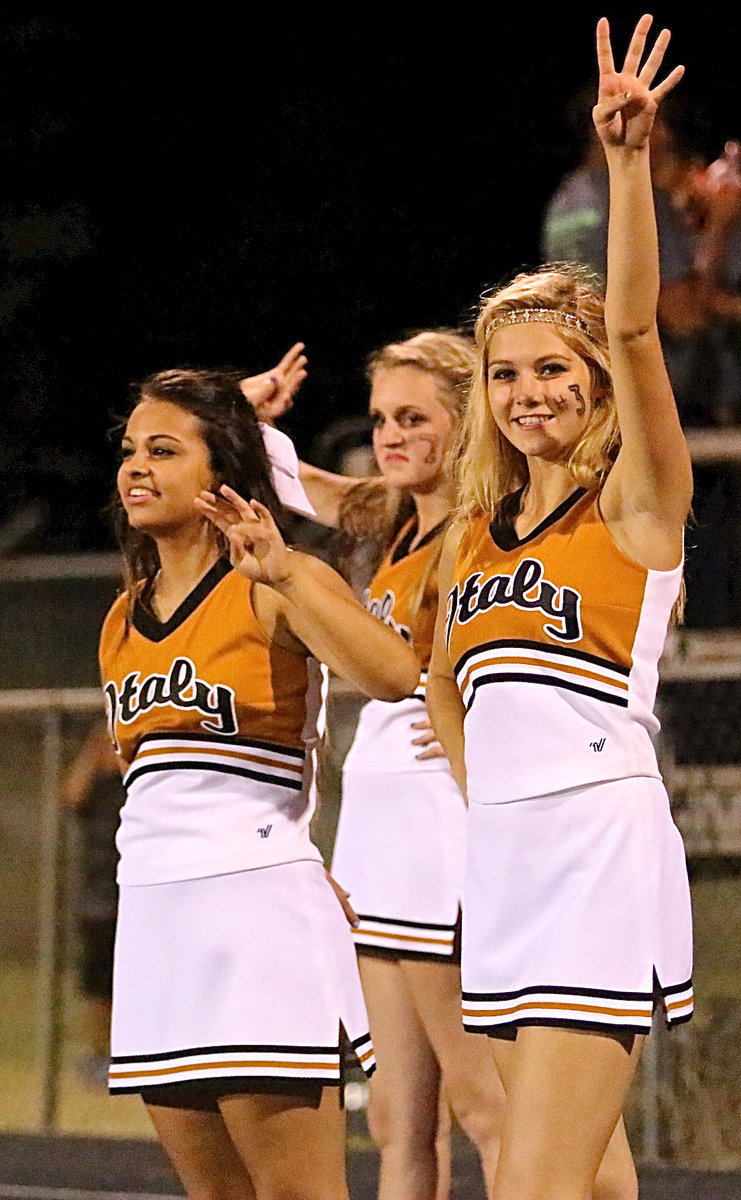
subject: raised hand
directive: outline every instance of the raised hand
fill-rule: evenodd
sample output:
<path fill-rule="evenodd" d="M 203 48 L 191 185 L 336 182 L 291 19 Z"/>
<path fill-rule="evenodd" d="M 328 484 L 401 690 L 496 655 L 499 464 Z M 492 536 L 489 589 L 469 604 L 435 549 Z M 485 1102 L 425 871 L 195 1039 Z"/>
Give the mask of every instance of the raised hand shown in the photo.
<path fill-rule="evenodd" d="M 599 70 L 599 92 L 597 104 L 593 110 L 593 119 L 598 134 L 607 152 L 615 148 L 639 149 L 647 144 L 658 105 L 684 75 L 684 67 L 676 66 L 661 84 L 651 87 L 663 60 L 671 35 L 668 29 L 661 30 L 642 67 L 641 63 L 646 47 L 647 36 L 653 21 L 651 15 L 645 15 L 639 21 L 634 31 L 621 72 L 615 69 L 607 18 L 600 19 L 597 26 L 597 55 Z"/>
<path fill-rule="evenodd" d="M 252 581 L 278 588 L 290 580 L 290 553 L 269 510 L 257 500 L 246 501 L 228 486 L 223 485 L 217 494 L 204 491 L 194 501 L 195 505 L 228 539 L 231 565 Z"/>
<path fill-rule="evenodd" d="M 307 359 L 303 352 L 305 348 L 304 343 L 296 343 L 285 354 L 276 367 L 257 375 L 240 379 L 240 389 L 255 409 L 259 419 L 267 424 L 272 424 L 292 407 L 294 397 L 307 375 Z"/>

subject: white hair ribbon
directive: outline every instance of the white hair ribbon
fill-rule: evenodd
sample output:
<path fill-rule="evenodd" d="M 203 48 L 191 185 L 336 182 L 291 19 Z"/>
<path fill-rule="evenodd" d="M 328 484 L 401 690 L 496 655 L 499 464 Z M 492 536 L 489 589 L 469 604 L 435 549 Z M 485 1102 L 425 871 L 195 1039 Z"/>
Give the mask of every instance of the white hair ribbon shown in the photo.
<path fill-rule="evenodd" d="M 260 421 L 259 425 L 271 467 L 272 482 L 279 499 L 284 506 L 301 516 L 316 517 L 315 511 L 300 480 L 298 457 L 292 441 L 286 434 Z"/>

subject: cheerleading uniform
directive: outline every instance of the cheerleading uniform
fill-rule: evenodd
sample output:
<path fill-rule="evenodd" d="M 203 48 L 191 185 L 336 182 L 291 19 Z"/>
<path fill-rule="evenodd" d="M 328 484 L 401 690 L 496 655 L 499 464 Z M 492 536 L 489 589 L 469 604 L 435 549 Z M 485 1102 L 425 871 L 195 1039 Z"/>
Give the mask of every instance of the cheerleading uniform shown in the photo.
<path fill-rule="evenodd" d="M 361 922 L 352 932 L 358 953 L 455 962 L 458 952 L 457 932 L 464 862 L 465 804 L 444 757 L 418 761 L 412 724 L 426 717 L 425 690 L 437 608 L 437 563 L 444 529 L 439 525 L 410 550 L 417 528 L 415 518 L 405 526 L 381 564 L 364 597 L 367 609 L 413 643 L 423 669 L 415 695 L 394 704 L 371 699 L 362 709 L 355 737 L 344 764 L 342 804 L 332 867 L 334 875 L 348 890 Z"/>
<path fill-rule="evenodd" d="M 480 517 L 467 524 L 459 546 L 448 603 L 446 633 L 450 659 L 466 712 L 464 724 L 469 816 L 463 939 L 463 1013 L 467 1030 L 512 1037 L 519 1024 L 648 1032 L 657 996 L 671 1025 L 689 1019 L 692 1013 L 690 901 L 682 842 L 671 816 L 651 739 L 660 726 L 652 713 L 666 628 L 681 585 L 682 568 L 657 572 L 638 565 L 618 549 L 600 514 L 598 495 L 579 489 L 526 537 L 519 539 L 510 523 Z"/>
<path fill-rule="evenodd" d="M 373 1069 L 373 1057 L 350 932 L 308 831 L 312 812 L 306 751 L 312 725 L 312 672 L 305 656 L 274 645 L 261 628 L 252 605 L 253 585 L 223 560 L 217 562 L 168 621 L 161 623 L 138 601 L 128 623 L 126 595 L 119 597 L 108 614 L 101 634 L 100 661 L 112 738 L 123 763 L 126 794 L 118 837 L 120 898 L 115 964 L 110 1087 L 117 1092 L 188 1083 L 245 1090 L 286 1090 L 339 1083 L 341 1023 L 367 1072 Z"/>

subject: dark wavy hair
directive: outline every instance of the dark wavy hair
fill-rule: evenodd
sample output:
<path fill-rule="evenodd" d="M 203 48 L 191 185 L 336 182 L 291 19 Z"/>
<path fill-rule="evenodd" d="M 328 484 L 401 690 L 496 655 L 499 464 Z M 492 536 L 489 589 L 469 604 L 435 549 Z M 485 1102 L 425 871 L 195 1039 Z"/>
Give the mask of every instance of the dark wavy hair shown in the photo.
<path fill-rule="evenodd" d="M 215 489 L 225 483 L 247 499 L 256 499 L 268 508 L 285 539 L 290 535 L 290 519 L 277 496 L 272 480 L 271 467 L 254 410 L 241 393 L 237 375 L 224 370 L 178 368 L 156 373 L 131 386 L 129 415 L 142 400 L 153 399 L 173 404 L 198 418 L 203 439 L 208 449 Z M 156 543 L 151 536 L 130 526 L 117 491 L 112 504 L 114 528 L 125 566 L 125 586 L 129 596 L 130 612 L 137 597 L 147 604 L 160 563 Z M 214 530 L 224 554 L 228 554 L 228 540 L 218 531 Z M 119 423 L 115 432 L 121 437 L 122 429 Z"/>

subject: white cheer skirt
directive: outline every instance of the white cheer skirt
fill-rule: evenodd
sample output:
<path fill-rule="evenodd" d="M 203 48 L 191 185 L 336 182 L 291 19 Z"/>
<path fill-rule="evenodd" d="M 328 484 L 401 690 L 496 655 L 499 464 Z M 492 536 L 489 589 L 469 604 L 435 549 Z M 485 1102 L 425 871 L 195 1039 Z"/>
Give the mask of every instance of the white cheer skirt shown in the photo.
<path fill-rule="evenodd" d="M 593 785 L 533 799 L 494 805 L 471 803 L 463 910 L 462 961 L 464 1026 L 470 1031 L 511 1038 L 519 1026 L 530 1025 L 648 1033 L 655 1001 L 660 1003 L 670 1025 L 688 1020 L 692 1014 L 692 940 L 690 898 L 683 845 L 661 780 L 639 777 Z"/>
<path fill-rule="evenodd" d="M 466 811 L 462 796 L 447 769 L 430 772 L 369 773 L 346 769 L 343 778 L 343 796 L 332 867 L 333 876 L 350 892 L 351 902 L 361 921 L 352 933 L 358 952 L 381 954 L 393 957 L 453 961 L 457 958 L 457 926 L 464 872 Z"/>
<path fill-rule="evenodd" d="M 121 887 L 115 956 L 110 1087 L 113 1092 L 135 1092 L 162 1084 L 224 1080 L 258 1080 L 285 1091 L 287 1081 L 336 1086 L 341 1079 L 341 1024 L 367 1074 L 373 1072 L 374 1060 L 350 928 L 319 862 L 302 861 L 229 874 L 147 886 Z"/>

